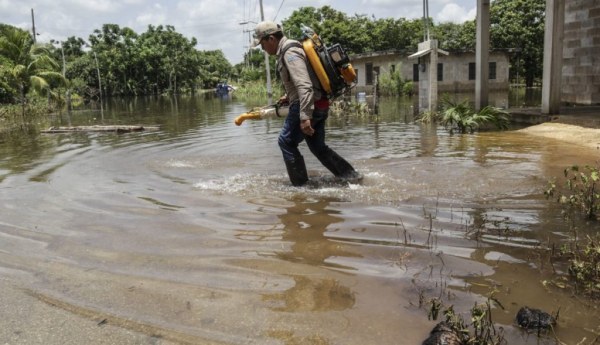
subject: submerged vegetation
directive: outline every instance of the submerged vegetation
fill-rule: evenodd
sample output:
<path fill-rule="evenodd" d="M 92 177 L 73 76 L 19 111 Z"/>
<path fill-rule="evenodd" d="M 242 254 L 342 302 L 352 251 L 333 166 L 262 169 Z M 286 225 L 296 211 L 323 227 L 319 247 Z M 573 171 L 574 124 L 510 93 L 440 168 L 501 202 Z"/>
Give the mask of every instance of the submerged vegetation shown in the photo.
<path fill-rule="evenodd" d="M 556 276 L 542 282 L 546 286 L 552 286 L 561 289 L 570 289 L 577 295 L 587 296 L 593 300 L 600 300 L 600 234 L 590 235 L 586 236 L 583 240 L 577 237 L 577 232 L 574 230 L 569 240 L 557 249 L 552 248 L 550 258 L 552 266 L 556 272 Z M 556 266 L 562 267 L 557 271 Z"/>
<path fill-rule="evenodd" d="M 413 95 L 414 91 L 414 83 L 411 81 L 403 79 L 399 70 L 402 66 L 397 66 L 398 69 L 381 75 L 378 79 L 379 94 L 383 96 L 401 96 L 405 95 L 409 96 Z"/>
<path fill-rule="evenodd" d="M 549 182 L 548 188 L 544 193 L 547 198 L 557 197 L 555 198 L 563 207 L 563 213 L 566 217 L 570 217 L 577 210 L 583 212 L 587 219 L 593 220 L 597 218 L 600 212 L 600 163 L 596 166 L 586 165 L 583 168 L 576 165 L 564 169 L 565 185 L 566 189 L 559 189 L 554 181 Z"/>
<path fill-rule="evenodd" d="M 442 98 L 441 102 L 442 112 L 424 112 L 418 120 L 420 123 L 440 123 L 452 132 L 457 131 L 460 133 L 472 133 L 478 129 L 494 128 L 500 130 L 505 130 L 509 128 L 510 122 L 510 114 L 506 111 L 498 107 L 487 106 L 477 112 L 470 106 L 468 100 L 460 101 L 455 101 L 446 95 Z"/>
<path fill-rule="evenodd" d="M 27 101 L 27 103 L 23 105 L 19 104 L 5 105 L 0 108 L 0 133 L 12 131 L 30 127 L 31 125 L 46 121 L 47 115 L 57 110 L 57 104 L 54 102 L 49 102 L 46 100 L 35 98 Z"/>
<path fill-rule="evenodd" d="M 550 282 L 559 287 L 571 287 L 578 293 L 582 293 L 596 299 L 600 298 L 600 232 L 590 234 L 581 239 L 577 227 L 571 225 L 571 237 L 568 243 L 561 245 L 559 250 L 553 253 L 553 261 L 566 261 L 568 277 L 562 277 Z M 589 222 L 597 222 L 600 211 L 600 192 L 598 188 L 600 181 L 600 164 L 595 166 L 587 165 L 582 168 L 576 165 L 564 169 L 564 188 L 558 188 L 556 181 L 548 181 L 548 187 L 544 192 L 547 198 L 555 198 L 562 208 L 562 213 L 564 220 L 571 223 L 576 216 L 581 215 Z"/>
<path fill-rule="evenodd" d="M 492 319 L 492 302 L 502 308 L 502 305 L 491 296 L 484 304 L 475 304 L 470 311 L 470 322 L 464 320 L 463 316 L 455 312 L 453 305 L 446 306 L 441 302 L 439 298 L 433 298 L 428 301 L 420 300 L 420 306 L 429 305 L 428 316 L 429 320 L 437 320 L 441 313 L 444 317 L 444 321 L 440 322 L 432 332 L 430 338 L 426 340 L 423 344 L 428 345 L 446 344 L 459 345 L 503 345 L 507 344 L 501 328 L 497 329 Z"/>
<path fill-rule="evenodd" d="M 372 115 L 373 111 L 367 102 L 353 102 L 342 98 L 333 102 L 330 107 L 330 111 L 331 115 L 336 116 L 347 114 L 351 114 L 359 116 L 365 116 Z"/>
<path fill-rule="evenodd" d="M 560 252 L 555 256 L 554 260 L 567 259 L 567 270 L 569 279 L 558 279 L 554 281 L 554 285 L 561 287 L 572 287 L 578 293 L 586 295 L 594 299 L 600 299 L 600 236 L 587 236 L 585 241 L 572 241 L 568 244 L 562 246 Z"/>

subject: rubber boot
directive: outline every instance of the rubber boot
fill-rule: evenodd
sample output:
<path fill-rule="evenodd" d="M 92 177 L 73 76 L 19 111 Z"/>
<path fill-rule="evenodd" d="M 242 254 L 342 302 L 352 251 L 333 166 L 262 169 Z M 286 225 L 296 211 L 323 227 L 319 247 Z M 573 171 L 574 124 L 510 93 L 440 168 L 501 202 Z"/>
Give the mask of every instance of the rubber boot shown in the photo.
<path fill-rule="evenodd" d="M 353 168 L 351 164 L 334 151 L 329 149 L 327 153 L 318 158 L 323 165 L 334 174 L 335 177 L 345 180 L 362 180 L 363 176 Z"/>
<path fill-rule="evenodd" d="M 286 166 L 290 181 L 291 181 L 292 185 L 297 187 L 305 184 L 308 180 L 308 175 L 303 156 L 299 156 L 294 159 L 289 161 L 287 160 L 284 161 Z"/>

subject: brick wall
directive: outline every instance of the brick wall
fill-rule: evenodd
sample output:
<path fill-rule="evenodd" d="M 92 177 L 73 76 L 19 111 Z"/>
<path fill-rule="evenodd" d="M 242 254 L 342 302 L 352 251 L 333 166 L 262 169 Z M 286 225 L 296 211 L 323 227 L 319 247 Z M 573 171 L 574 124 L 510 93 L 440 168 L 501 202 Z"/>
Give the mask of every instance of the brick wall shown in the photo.
<path fill-rule="evenodd" d="M 563 51 L 562 101 L 573 104 L 600 104 L 600 0 L 566 0 L 565 5 L 565 19 Z"/>

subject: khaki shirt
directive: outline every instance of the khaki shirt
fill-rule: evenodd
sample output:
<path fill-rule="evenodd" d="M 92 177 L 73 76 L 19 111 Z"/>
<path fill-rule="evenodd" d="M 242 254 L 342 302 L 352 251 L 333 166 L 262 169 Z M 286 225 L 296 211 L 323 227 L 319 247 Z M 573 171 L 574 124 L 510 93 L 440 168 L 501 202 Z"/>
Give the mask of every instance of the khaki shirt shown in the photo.
<path fill-rule="evenodd" d="M 318 79 L 312 69 L 300 42 L 283 37 L 279 43 L 277 51 L 277 68 L 290 104 L 299 100 L 300 108 L 300 120 L 311 119 L 314 108 L 314 102 L 323 96 Z M 284 56 L 280 54 L 286 49 Z M 293 44 L 290 48 L 286 46 Z"/>

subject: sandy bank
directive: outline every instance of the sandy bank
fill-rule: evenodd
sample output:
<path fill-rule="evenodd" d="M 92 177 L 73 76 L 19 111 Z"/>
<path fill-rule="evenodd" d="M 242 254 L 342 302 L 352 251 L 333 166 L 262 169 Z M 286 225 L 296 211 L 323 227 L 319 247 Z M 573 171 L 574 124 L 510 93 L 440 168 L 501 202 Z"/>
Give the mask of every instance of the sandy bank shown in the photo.
<path fill-rule="evenodd" d="M 580 127 L 581 126 L 552 122 L 548 122 L 518 130 L 520 132 L 524 132 L 533 135 L 560 140 L 594 149 L 600 149 L 600 129 Z"/>

